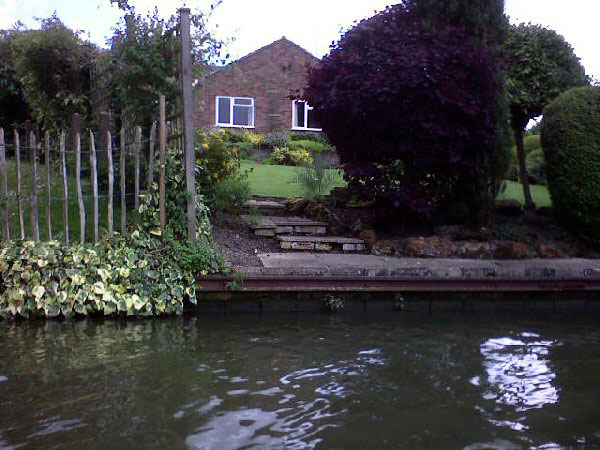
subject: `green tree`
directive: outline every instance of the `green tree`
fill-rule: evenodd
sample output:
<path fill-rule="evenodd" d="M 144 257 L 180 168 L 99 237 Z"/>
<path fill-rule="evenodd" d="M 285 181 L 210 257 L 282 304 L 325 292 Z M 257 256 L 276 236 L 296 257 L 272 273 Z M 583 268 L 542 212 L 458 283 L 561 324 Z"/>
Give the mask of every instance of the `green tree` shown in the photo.
<path fill-rule="evenodd" d="M 26 100 L 35 119 L 41 124 L 49 127 L 55 124 L 64 125 L 70 115 L 76 112 L 84 116 L 89 116 L 90 70 L 98 51 L 94 45 L 81 39 L 80 33 L 72 30 L 65 26 L 55 14 L 50 18 L 41 20 L 41 29 L 16 33 L 12 40 L 12 50 L 14 55 L 15 73 L 22 84 Z"/>
<path fill-rule="evenodd" d="M 159 94 L 165 94 L 169 103 L 176 107 L 177 95 L 179 90 L 178 77 L 179 40 L 177 35 L 178 15 L 174 15 L 167 19 L 161 18 L 157 10 L 146 16 L 139 15 L 125 0 L 110 0 L 127 13 L 116 28 L 113 36 L 110 40 L 111 51 L 102 57 L 101 83 L 111 92 L 111 108 L 117 113 L 126 115 L 125 119 L 133 123 L 146 124 L 151 122 L 156 114 L 156 104 Z M 209 62 L 219 58 L 222 42 L 214 38 L 207 30 L 207 23 L 213 10 L 220 2 L 212 4 L 209 13 L 197 12 L 191 16 L 192 55 L 195 75 L 200 76 L 206 68 Z"/>
<path fill-rule="evenodd" d="M 15 35 L 20 32 L 20 25 L 11 30 L 0 30 L 0 126 L 7 126 L 10 124 L 22 122 L 29 118 L 29 111 L 22 85 L 15 72 L 14 60 L 12 48 L 12 42 Z"/>
<path fill-rule="evenodd" d="M 511 124 L 516 143 L 519 166 L 519 177 L 523 187 L 526 208 L 535 208 L 530 192 L 523 137 L 525 127 L 530 120 L 541 115 L 545 106 L 569 88 L 590 84 L 585 71 L 569 43 L 560 35 L 554 31 L 537 25 L 526 24 L 510 27 L 506 45 L 508 62 L 508 78 L 507 83 L 510 106 Z"/>

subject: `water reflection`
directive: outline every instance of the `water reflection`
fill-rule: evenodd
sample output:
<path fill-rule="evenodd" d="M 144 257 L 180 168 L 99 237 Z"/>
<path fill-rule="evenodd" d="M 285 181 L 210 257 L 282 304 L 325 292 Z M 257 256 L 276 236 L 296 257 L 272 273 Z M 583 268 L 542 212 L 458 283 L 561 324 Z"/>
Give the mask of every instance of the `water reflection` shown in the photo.
<path fill-rule="evenodd" d="M 487 373 L 487 383 L 490 387 L 484 394 L 484 398 L 488 400 L 494 400 L 498 403 L 515 406 L 517 411 L 521 412 L 534 408 L 540 408 L 548 404 L 558 403 L 559 397 L 559 391 L 553 384 L 556 375 L 551 368 L 547 358 L 550 348 L 557 343 L 550 340 L 541 340 L 537 334 L 524 332 L 519 335 L 517 339 L 509 337 L 495 338 L 489 339 L 481 345 L 480 352 L 485 357 L 484 366 Z M 478 377 L 471 380 L 472 384 L 480 384 Z M 520 429 L 521 425 L 515 425 L 514 429 Z"/>
<path fill-rule="evenodd" d="M 234 397 L 245 395 L 274 398 L 282 408 L 275 410 L 268 410 L 256 408 L 245 408 L 234 411 L 227 410 L 220 412 L 196 433 L 187 437 L 186 444 L 189 448 L 214 449 L 232 449 L 245 447 L 304 449 L 314 449 L 322 440 L 319 436 L 325 429 L 341 427 L 342 421 L 337 419 L 349 410 L 345 407 L 340 407 L 333 404 L 335 398 L 343 399 L 352 394 L 352 379 L 365 374 L 371 366 L 384 366 L 387 361 L 378 347 L 358 351 L 354 359 L 342 360 L 293 371 L 280 377 L 277 385 L 250 392 L 246 389 L 227 390 L 227 395 Z M 218 375 L 218 380 L 231 383 L 239 382 L 241 377 L 228 377 L 223 370 L 216 369 L 211 372 Z M 211 406 L 219 407 L 221 403 L 210 402 Z M 265 381 L 259 380 L 255 384 L 264 385 Z M 201 370 L 206 371 L 209 367 L 203 366 Z"/>

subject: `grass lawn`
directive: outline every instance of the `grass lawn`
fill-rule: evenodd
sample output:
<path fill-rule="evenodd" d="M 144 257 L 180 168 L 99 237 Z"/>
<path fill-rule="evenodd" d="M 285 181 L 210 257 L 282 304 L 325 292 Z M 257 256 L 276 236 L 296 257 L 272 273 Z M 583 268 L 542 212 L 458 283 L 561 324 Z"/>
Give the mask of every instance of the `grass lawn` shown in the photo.
<path fill-rule="evenodd" d="M 63 240 L 64 236 L 63 205 L 62 198 L 63 194 L 62 179 L 58 165 L 53 164 L 51 168 L 51 209 L 50 213 L 52 226 L 53 238 Z M 9 225 L 11 238 L 16 239 L 20 238 L 20 231 L 18 211 L 18 205 L 16 197 L 17 187 L 17 177 L 16 164 L 13 158 L 7 158 L 7 166 L 9 201 Z M 79 241 L 80 233 L 79 207 L 77 197 L 74 169 L 69 166 L 67 170 L 68 176 L 69 212 L 69 234 L 72 242 Z M 28 160 L 21 160 L 23 207 L 26 238 L 32 238 L 30 196 L 30 169 Z M 45 184 L 45 164 L 38 164 L 38 207 L 40 239 L 47 240 L 46 201 L 47 194 Z M 82 174 L 82 189 L 86 214 L 86 240 L 90 241 L 93 237 L 93 226 L 91 186 L 89 174 Z M 107 199 L 100 197 L 98 211 L 100 236 L 108 229 L 107 208 Z M 115 231 L 120 231 L 120 197 L 116 196 L 113 201 L 114 215 L 114 227 Z M 115 191 L 118 187 L 118 179 L 115 179 Z M 128 221 L 130 215 L 128 210 Z"/>
<path fill-rule="evenodd" d="M 243 161 L 241 166 L 242 170 L 254 169 L 249 174 L 248 179 L 249 180 L 252 194 L 257 195 L 273 197 L 281 197 L 285 198 L 302 196 L 301 187 L 297 181 L 297 172 L 298 168 L 288 166 L 260 164 L 250 161 Z M 531 185 L 532 198 L 538 207 L 551 206 L 551 202 L 548 190 L 545 186 L 535 185 Z M 498 199 L 516 199 L 524 204 L 524 199 L 521 185 L 517 182 L 507 181 L 507 187 L 505 191 L 499 195 Z M 343 179 L 340 171 L 331 169 L 334 175 L 334 182 L 330 188 L 347 185 Z"/>
<path fill-rule="evenodd" d="M 532 198 L 537 207 L 546 207 L 552 205 L 549 192 L 546 186 L 538 185 L 532 185 L 530 186 Z M 498 199 L 515 199 L 519 201 L 523 204 L 524 202 L 524 197 L 522 187 L 520 183 L 512 181 L 507 181 L 507 187 L 505 192 L 499 194 Z"/>
<path fill-rule="evenodd" d="M 252 194 L 256 195 L 274 197 L 281 197 L 285 198 L 302 196 L 302 192 L 301 187 L 297 180 L 297 175 L 299 168 L 290 166 L 270 165 L 248 161 L 242 161 L 241 166 L 242 171 L 253 169 L 248 174 L 248 180 L 250 184 Z M 328 169 L 333 177 L 331 188 L 346 185 L 339 170 L 335 169 Z"/>

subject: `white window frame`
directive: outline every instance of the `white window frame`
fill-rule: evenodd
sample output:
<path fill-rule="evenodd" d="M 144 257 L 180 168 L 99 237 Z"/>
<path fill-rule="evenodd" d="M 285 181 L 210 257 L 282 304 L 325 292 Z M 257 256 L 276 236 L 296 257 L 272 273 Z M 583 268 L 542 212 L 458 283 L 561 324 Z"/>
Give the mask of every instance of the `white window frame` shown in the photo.
<path fill-rule="evenodd" d="M 291 130 L 298 131 L 312 131 L 319 132 L 323 130 L 320 128 L 308 128 L 308 113 L 314 109 L 314 107 L 310 106 L 308 102 L 303 100 L 292 100 L 292 125 Z M 296 103 L 301 102 L 305 103 L 304 114 L 304 121 L 305 127 L 299 127 L 295 124 L 297 124 L 297 112 Z"/>
<path fill-rule="evenodd" d="M 238 128 L 255 129 L 255 103 L 254 98 L 245 97 L 223 96 L 216 96 L 215 101 L 215 126 L 219 127 L 232 128 Z M 252 115 L 251 116 L 251 125 L 236 125 L 233 123 L 234 119 L 234 110 L 235 100 L 250 100 L 252 104 L 242 106 L 251 106 Z M 223 98 L 227 98 L 230 102 L 230 109 L 229 113 L 230 121 L 229 123 L 219 123 L 219 100 Z"/>

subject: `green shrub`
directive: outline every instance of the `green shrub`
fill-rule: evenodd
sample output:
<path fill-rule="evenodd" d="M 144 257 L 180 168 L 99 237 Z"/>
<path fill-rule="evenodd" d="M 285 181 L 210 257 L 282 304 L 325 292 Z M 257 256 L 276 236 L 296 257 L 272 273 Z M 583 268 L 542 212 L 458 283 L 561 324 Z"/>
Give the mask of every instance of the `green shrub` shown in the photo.
<path fill-rule="evenodd" d="M 298 166 L 304 166 L 309 165 L 313 163 L 313 158 L 307 150 L 301 149 L 292 150 L 286 147 L 279 147 L 274 149 L 272 153 L 270 158 L 271 162 L 279 165 Z"/>
<path fill-rule="evenodd" d="M 288 134 L 280 132 L 274 132 L 266 133 L 262 140 L 262 145 L 269 148 L 286 147 L 290 140 L 290 138 Z"/>
<path fill-rule="evenodd" d="M 214 201 L 215 185 L 218 181 L 240 174 L 240 147 L 245 143 L 232 143 L 227 141 L 227 134 L 224 130 L 208 131 L 196 130 L 196 148 L 195 146 L 196 162 L 198 167 L 197 174 L 197 179 L 198 191 L 203 194 L 208 205 L 212 206 Z"/>
<path fill-rule="evenodd" d="M 242 135 L 245 143 L 250 144 L 254 147 L 252 148 L 258 148 L 262 145 L 263 141 L 263 136 L 260 134 L 249 131 L 245 131 Z"/>
<path fill-rule="evenodd" d="M 231 177 L 218 182 L 215 187 L 215 193 L 213 205 L 213 210 L 220 212 L 232 212 L 234 213 L 240 211 L 246 201 L 251 198 L 250 183 L 241 177 Z"/>
<path fill-rule="evenodd" d="M 545 171 L 545 161 L 543 152 L 541 148 L 537 148 L 529 153 L 526 160 L 528 171 L 529 179 L 530 183 L 541 185 L 545 185 L 547 183 Z"/>
<path fill-rule="evenodd" d="M 533 134 L 535 135 L 530 135 L 525 137 L 524 140 L 524 145 L 525 153 L 528 154 L 537 149 L 541 149 L 541 144 L 540 135 L 538 134 Z"/>
<path fill-rule="evenodd" d="M 219 128 L 211 133 L 216 133 L 221 134 L 224 142 L 233 143 L 241 143 L 246 142 L 243 131 L 239 131 L 234 129 L 227 129 Z"/>
<path fill-rule="evenodd" d="M 294 150 L 303 149 L 308 151 L 312 154 L 317 154 L 325 152 L 329 147 L 325 144 L 319 142 L 308 140 L 297 140 L 289 142 L 287 146 L 290 150 Z"/>
<path fill-rule="evenodd" d="M 592 242 L 600 243 L 600 168 L 600 87 L 589 87 L 571 89 L 558 97 L 545 108 L 541 130 L 541 140 L 546 162 L 546 171 L 551 199 L 558 218 L 566 226 Z"/>
<path fill-rule="evenodd" d="M 304 140 L 318 142 L 328 146 L 329 142 L 327 137 L 324 133 L 320 132 L 302 132 L 298 133 L 290 133 L 290 137 L 292 141 L 297 141 Z"/>

